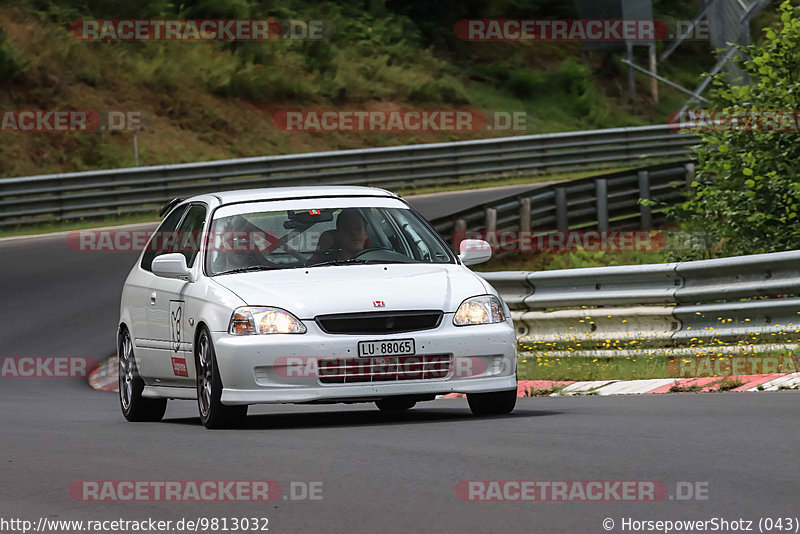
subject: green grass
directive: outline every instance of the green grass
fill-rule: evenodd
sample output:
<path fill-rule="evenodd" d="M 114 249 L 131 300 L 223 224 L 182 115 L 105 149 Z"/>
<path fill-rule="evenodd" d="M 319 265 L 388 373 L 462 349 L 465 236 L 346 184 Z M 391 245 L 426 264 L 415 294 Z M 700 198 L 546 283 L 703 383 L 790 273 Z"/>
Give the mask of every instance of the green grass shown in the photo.
<path fill-rule="evenodd" d="M 562 358 L 529 356 L 518 358 L 518 379 L 523 380 L 552 380 L 556 381 L 569 380 L 627 380 L 657 378 L 671 378 L 667 371 L 667 357 L 617 358 L 600 358 L 566 357 Z"/>
<path fill-rule="evenodd" d="M 596 358 L 575 356 L 560 357 L 548 356 L 539 356 L 532 352 L 518 356 L 518 376 L 520 380 L 584 381 L 595 380 L 626 380 L 672 378 L 691 378 L 687 376 L 679 376 L 668 367 L 669 356 L 613 357 Z M 785 358 L 792 355 L 786 350 L 770 350 L 757 354 L 747 354 L 747 359 L 772 358 Z M 743 384 L 727 375 L 711 375 L 721 377 L 720 390 L 732 389 Z M 778 368 L 775 372 L 788 372 Z"/>
<path fill-rule="evenodd" d="M 398 193 L 405 196 L 444 192 L 507 186 L 531 184 L 532 185 L 553 181 L 571 180 L 627 170 L 632 167 L 621 167 L 601 170 L 579 171 L 549 174 L 541 174 L 518 176 L 510 176 L 460 183 L 436 185 L 431 185 L 409 188 L 402 188 L 397 190 Z"/>
<path fill-rule="evenodd" d="M 674 393 L 693 393 L 700 392 L 704 387 L 695 384 L 687 386 L 681 386 L 676 384 L 672 386 L 669 390 L 669 392 Z"/>
<path fill-rule="evenodd" d="M 70 21 L 81 18 L 110 18 L 91 11 L 116 8 L 78 2 L 57 3 L 46 0 L 32 4 L 17 0 L 0 7 L 0 23 L 6 35 L 0 41 L 0 72 L 7 72 L 5 89 L 0 91 L 0 109 L 110 109 L 140 111 L 148 118 L 146 131 L 138 135 L 140 164 L 146 165 L 375 146 L 382 146 L 658 123 L 685 99 L 677 90 L 661 86 L 661 102 L 652 103 L 647 92 L 648 79 L 638 76 L 639 96 L 630 102 L 622 80 L 626 68 L 615 58 L 601 53 L 588 53 L 584 64 L 578 43 L 452 43 L 452 27 L 376 5 L 366 10 L 355 4 L 287 2 L 281 5 L 223 1 L 212 17 L 326 19 L 337 29 L 329 41 L 256 43 L 97 43 L 76 41 L 65 31 Z M 276 110 L 295 109 L 464 109 L 528 113 L 527 131 L 514 132 L 432 133 L 339 132 L 326 134 L 282 132 L 271 121 Z M 0 146 L 0 176 L 17 176 L 131 166 L 133 158 L 131 133 L 41 134 L 8 134 Z M 676 80 L 698 83 L 700 74 L 714 58 L 708 49 L 682 47 L 668 67 Z M 141 18 L 172 16 L 198 16 L 215 3 L 205 3 L 204 7 L 145 2 L 137 5 Z M 685 18 L 697 9 L 687 4 L 676 10 Z M 440 37 L 454 46 L 436 46 Z"/>
<path fill-rule="evenodd" d="M 728 377 L 725 377 L 717 383 L 718 385 L 718 391 L 728 391 L 741 386 L 745 383 L 739 379 L 732 379 Z"/>
<path fill-rule="evenodd" d="M 668 259 L 664 252 L 622 251 L 618 252 L 604 251 L 573 251 L 575 252 L 537 253 L 528 252 L 508 253 L 495 256 L 488 262 L 477 266 L 475 270 L 482 272 L 516 270 L 528 270 L 535 271 L 623 265 L 635 265 L 667 262 Z"/>

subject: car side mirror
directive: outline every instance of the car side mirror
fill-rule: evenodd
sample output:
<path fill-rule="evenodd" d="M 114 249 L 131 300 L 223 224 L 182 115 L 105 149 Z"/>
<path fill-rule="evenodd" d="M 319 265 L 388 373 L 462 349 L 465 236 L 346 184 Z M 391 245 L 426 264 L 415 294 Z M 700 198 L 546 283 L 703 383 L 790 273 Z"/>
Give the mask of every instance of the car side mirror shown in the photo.
<path fill-rule="evenodd" d="M 157 256 L 152 263 L 152 272 L 157 276 L 167 278 L 184 280 L 190 282 L 195 282 L 193 272 L 187 267 L 185 255 L 178 253 L 168 253 Z"/>
<path fill-rule="evenodd" d="M 491 245 L 487 242 L 482 240 L 466 239 L 461 242 L 459 246 L 460 252 L 459 257 L 464 265 L 473 265 L 482 263 L 488 261 L 492 255 L 492 250 Z"/>

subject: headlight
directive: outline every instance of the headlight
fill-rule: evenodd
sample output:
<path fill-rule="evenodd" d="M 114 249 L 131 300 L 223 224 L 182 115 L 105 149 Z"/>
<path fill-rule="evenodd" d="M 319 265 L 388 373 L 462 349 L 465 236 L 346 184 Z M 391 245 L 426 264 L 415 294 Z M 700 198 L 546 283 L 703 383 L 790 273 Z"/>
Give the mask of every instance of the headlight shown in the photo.
<path fill-rule="evenodd" d="M 229 326 L 228 333 L 235 335 L 270 334 L 302 334 L 307 331 L 306 327 L 299 319 L 289 312 L 279 308 L 267 307 L 241 307 L 234 310 Z"/>
<path fill-rule="evenodd" d="M 489 295 L 484 295 L 470 298 L 464 301 L 459 307 L 456 313 L 453 321 L 454 325 L 459 326 L 499 323 L 506 321 L 506 316 L 503 305 L 496 297 Z"/>

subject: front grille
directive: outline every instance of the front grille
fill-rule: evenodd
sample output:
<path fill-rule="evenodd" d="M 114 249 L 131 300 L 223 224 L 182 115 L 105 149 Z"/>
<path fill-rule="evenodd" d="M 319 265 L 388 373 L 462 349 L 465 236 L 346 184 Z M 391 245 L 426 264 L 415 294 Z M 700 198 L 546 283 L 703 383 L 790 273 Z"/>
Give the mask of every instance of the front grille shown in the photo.
<path fill-rule="evenodd" d="M 361 358 L 327 358 L 319 362 L 319 381 L 324 384 L 335 384 L 413 380 L 440 379 L 447 377 L 451 367 L 452 357 L 440 355 L 427 356 L 400 356 Z"/>
<path fill-rule="evenodd" d="M 438 327 L 443 317 L 443 312 L 436 310 L 423 310 L 421 311 L 384 312 L 375 312 L 331 315 L 321 315 L 314 318 L 316 322 L 323 332 L 330 334 L 357 334 L 366 335 L 400 333 L 432 329 Z"/>

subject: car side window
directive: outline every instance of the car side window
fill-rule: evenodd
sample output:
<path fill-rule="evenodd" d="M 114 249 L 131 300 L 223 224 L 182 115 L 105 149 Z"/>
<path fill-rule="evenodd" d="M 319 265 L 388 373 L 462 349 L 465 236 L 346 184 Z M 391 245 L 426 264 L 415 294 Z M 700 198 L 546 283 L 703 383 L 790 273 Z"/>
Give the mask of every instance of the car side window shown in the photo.
<path fill-rule="evenodd" d="M 187 266 L 191 268 L 195 260 L 200 249 L 206 216 L 206 206 L 199 204 L 194 204 L 189 209 L 186 215 L 180 225 L 177 232 L 177 242 L 174 251 L 183 254 L 186 259 Z"/>
<path fill-rule="evenodd" d="M 174 244 L 174 233 L 186 209 L 186 204 L 173 210 L 164 220 L 153 235 L 147 246 L 141 262 L 141 268 L 152 273 L 152 262 L 157 255 L 172 251 Z"/>

